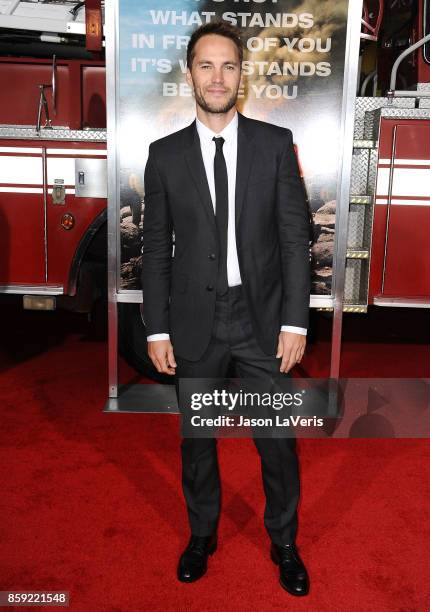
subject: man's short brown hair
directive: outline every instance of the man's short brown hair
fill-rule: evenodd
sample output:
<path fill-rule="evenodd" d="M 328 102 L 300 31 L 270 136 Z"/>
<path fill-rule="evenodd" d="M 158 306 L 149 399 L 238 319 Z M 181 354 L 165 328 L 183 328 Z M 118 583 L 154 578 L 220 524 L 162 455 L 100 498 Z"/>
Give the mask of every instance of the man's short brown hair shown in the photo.
<path fill-rule="evenodd" d="M 243 43 L 240 34 L 240 30 L 236 27 L 225 21 L 221 20 L 217 20 L 205 24 L 196 29 L 191 36 L 187 48 L 187 66 L 190 71 L 195 54 L 194 49 L 196 44 L 199 39 L 206 35 L 214 34 L 228 38 L 234 42 L 238 51 L 239 57 L 239 67 L 241 67 L 243 56 Z"/>

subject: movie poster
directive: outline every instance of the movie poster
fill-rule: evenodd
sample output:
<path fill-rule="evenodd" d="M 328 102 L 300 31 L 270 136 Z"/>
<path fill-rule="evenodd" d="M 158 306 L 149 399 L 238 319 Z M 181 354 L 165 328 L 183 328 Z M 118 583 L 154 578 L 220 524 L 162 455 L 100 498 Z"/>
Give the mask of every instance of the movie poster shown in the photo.
<path fill-rule="evenodd" d="M 348 0 L 140 0 L 119 0 L 119 126 L 117 131 L 120 175 L 120 245 L 121 257 L 118 290 L 122 293 L 139 292 L 144 208 L 143 176 L 150 142 L 191 124 L 195 116 L 195 105 L 191 90 L 186 83 L 186 47 L 190 35 L 199 25 L 221 18 L 240 27 L 246 47 L 243 65 L 243 87 L 239 93 L 238 108 L 246 116 L 291 128 L 313 220 L 312 270 L 312 295 L 331 296 L 332 289 L 333 255 L 339 157 L 341 153 L 340 130 Z"/>

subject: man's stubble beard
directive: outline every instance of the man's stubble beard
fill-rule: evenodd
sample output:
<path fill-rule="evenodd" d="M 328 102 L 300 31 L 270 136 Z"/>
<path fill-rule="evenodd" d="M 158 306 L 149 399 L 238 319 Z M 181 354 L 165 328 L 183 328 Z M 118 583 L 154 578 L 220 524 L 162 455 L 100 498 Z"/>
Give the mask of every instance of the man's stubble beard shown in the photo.
<path fill-rule="evenodd" d="M 234 107 L 237 101 L 239 88 L 235 91 L 223 106 L 218 107 L 210 104 L 205 100 L 203 96 L 198 89 L 194 88 L 194 94 L 196 102 L 203 111 L 215 114 L 222 114 L 226 113 Z"/>

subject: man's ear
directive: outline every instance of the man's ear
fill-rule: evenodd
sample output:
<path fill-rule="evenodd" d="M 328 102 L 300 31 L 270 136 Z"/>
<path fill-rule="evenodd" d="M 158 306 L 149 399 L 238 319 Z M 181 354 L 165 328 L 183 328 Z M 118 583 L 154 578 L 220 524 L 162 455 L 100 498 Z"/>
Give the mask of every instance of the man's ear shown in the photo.
<path fill-rule="evenodd" d="M 186 77 L 187 83 L 191 88 L 193 88 L 193 84 L 191 72 L 189 68 L 188 68 L 186 73 Z"/>

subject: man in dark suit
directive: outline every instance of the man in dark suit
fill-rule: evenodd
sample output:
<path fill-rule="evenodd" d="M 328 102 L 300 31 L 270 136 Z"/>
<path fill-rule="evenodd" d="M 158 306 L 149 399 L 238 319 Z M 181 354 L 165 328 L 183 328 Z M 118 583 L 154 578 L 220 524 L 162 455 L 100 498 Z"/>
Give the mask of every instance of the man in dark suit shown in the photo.
<path fill-rule="evenodd" d="M 302 357 L 305 348 L 310 286 L 309 253 L 309 217 L 290 130 L 243 117 L 235 108 L 241 76 L 243 49 L 238 30 L 224 22 L 214 22 L 200 27 L 191 37 L 187 51 L 187 80 L 194 90 L 197 118 L 190 126 L 151 144 L 145 174 L 145 197 L 142 282 L 144 318 L 148 335 L 148 354 L 159 372 L 186 378 L 224 377 L 232 363 L 239 377 L 262 379 L 288 372 Z M 254 438 L 261 460 L 266 503 L 264 521 L 271 540 L 271 558 L 279 565 L 281 586 L 294 595 L 306 595 L 309 588 L 308 575 L 295 544 L 299 490 L 299 474 L 294 438 Z M 196 581 L 206 572 L 208 555 L 216 550 L 220 500 L 220 487 L 215 438 L 184 438 L 181 443 L 183 488 L 192 536 L 178 564 L 178 579 L 184 582 Z M 174 257 L 172 259 L 172 231 L 175 237 Z"/>

